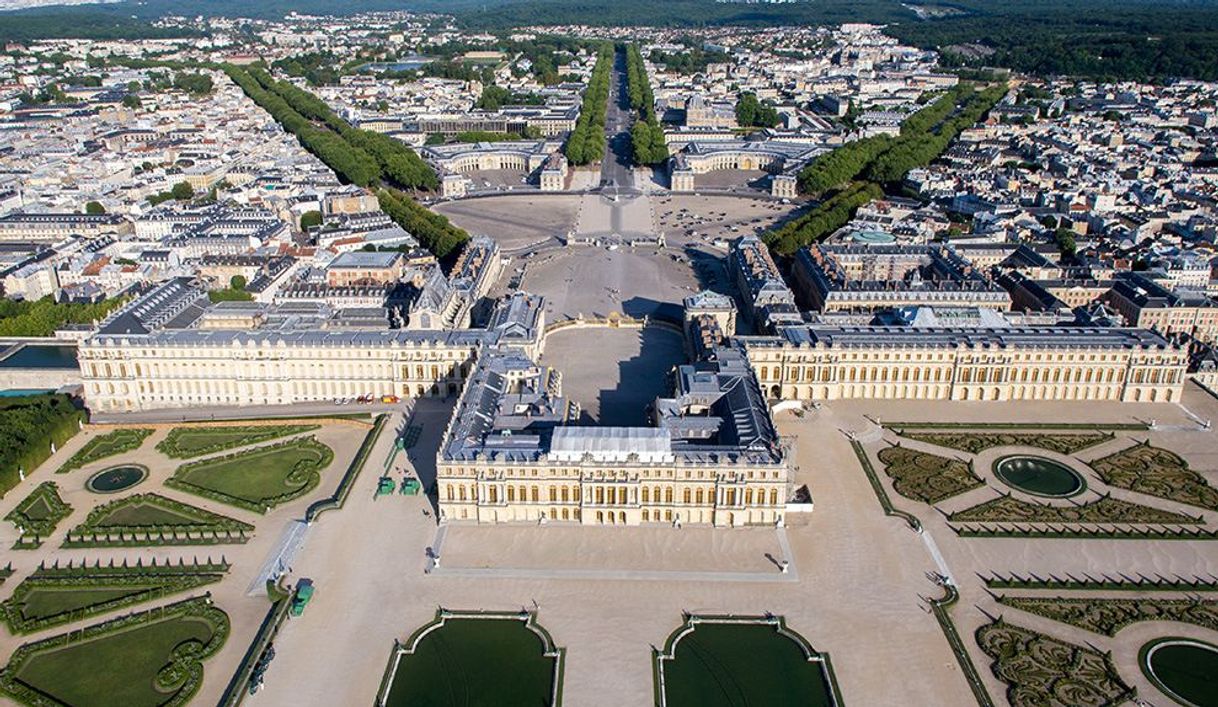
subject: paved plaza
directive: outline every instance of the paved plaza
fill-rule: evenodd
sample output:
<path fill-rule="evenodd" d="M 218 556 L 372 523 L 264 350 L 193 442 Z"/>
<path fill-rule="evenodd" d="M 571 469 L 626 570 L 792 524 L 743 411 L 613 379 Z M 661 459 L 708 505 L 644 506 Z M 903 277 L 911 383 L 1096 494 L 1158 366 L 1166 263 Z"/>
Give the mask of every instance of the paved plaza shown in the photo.
<path fill-rule="evenodd" d="M 277 644 L 281 654 L 255 704 L 291 704 L 302 689 L 326 704 L 367 704 L 372 700 L 394 639 L 402 639 L 431 618 L 438 606 L 454 609 L 538 609 L 539 621 L 567 651 L 564 703 L 583 706 L 651 704 L 651 651 L 679 624 L 682 613 L 780 614 L 818 650 L 829 652 L 846 701 L 864 705 L 965 705 L 975 703 L 960 668 L 926 602 L 943 594 L 934 577 L 941 569 L 930 548 L 937 548 L 963 594 L 951 615 L 991 695 L 1001 704 L 1005 686 L 994 679 L 972 635 L 993 608 L 977 574 L 995 571 L 1195 574 L 1218 573 L 1218 559 L 1204 541 L 1074 541 L 959 539 L 931 510 L 897 497 L 897 504 L 922 519 L 929 542 L 898 518 L 886 517 L 844 434 L 876 435 L 875 419 L 966 420 L 974 423 L 1048 421 L 1125 423 L 1153 417 L 1161 431 L 1150 432 L 1151 440 L 1183 454 L 1197 469 L 1212 469 L 1218 460 L 1211 431 L 1201 430 L 1189 413 L 1175 405 L 851 402 L 828 404 L 799 418 L 786 412 L 777 416 L 781 434 L 794 439 L 797 484 L 809 485 L 816 512 L 784 530 L 789 552 L 774 529 L 714 530 L 703 528 L 585 528 L 562 524 L 483 527 L 453 524 L 439 534 L 421 499 L 371 502 L 372 475 L 362 478 L 345 511 L 315 527 L 295 571 L 318 581 L 319 591 L 307 617 L 287 624 Z M 421 403 L 415 418 L 426 430 L 414 455 L 423 477 L 449 409 L 437 403 Z M 1137 624 L 1110 644 L 1120 660 L 1136 649 L 1147 624 Z M 1201 419 L 1218 414 L 1217 402 L 1191 388 L 1185 404 Z M 1125 661 L 1120 673 L 1148 697 L 1157 694 Z M 1108 645 L 1100 636 L 1069 630 L 1054 635 Z M 427 550 L 438 542 L 442 563 L 428 575 Z M 784 577 L 770 558 L 788 554 L 794 571 Z M 280 676 L 292 676 L 293 691 L 273 689 Z M 1036 627 L 1048 622 L 1020 616 L 1021 624 Z M 1204 633 L 1200 628 L 1172 626 L 1186 635 Z"/>
<path fill-rule="evenodd" d="M 598 327 L 573 327 L 556 331 L 548 336 L 541 362 L 555 367 L 562 373 L 564 394 L 582 405 L 581 422 L 612 426 L 646 426 L 650 424 L 647 410 L 657 397 L 670 394 L 672 387 L 671 370 L 685 361 L 682 337 L 673 330 L 652 326 L 641 329 Z"/>

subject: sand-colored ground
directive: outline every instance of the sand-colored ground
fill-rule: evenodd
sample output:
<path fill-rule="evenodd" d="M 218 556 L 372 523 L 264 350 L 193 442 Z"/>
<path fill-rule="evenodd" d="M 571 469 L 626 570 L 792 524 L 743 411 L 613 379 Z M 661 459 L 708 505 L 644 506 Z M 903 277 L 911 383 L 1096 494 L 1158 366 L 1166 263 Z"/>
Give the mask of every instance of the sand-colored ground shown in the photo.
<path fill-rule="evenodd" d="M 368 426 L 346 422 L 328 423 L 310 434 L 333 449 L 336 455 L 317 488 L 305 496 L 261 515 L 162 486 L 164 482 L 183 461 L 169 459 L 154 449 L 169 431 L 165 426 L 146 439 L 139 450 L 101 460 L 66 474 L 53 473 L 91 438 L 110 430 L 103 426 L 87 427 L 0 501 L 0 517 L 6 514 L 38 484 L 48 480 L 57 482 L 62 498 L 74 508 L 72 514 L 61 522 L 52 536 L 37 550 L 9 551 L 18 534 L 10 522 L 0 522 L 0 546 L 4 559 L 0 564 L 11 562 L 16 573 L 0 586 L 0 600 L 7 598 L 23 578 L 41 563 L 121 560 L 146 562 L 199 558 L 226 559 L 233 565 L 226 579 L 194 592 L 210 591 L 217 606 L 228 614 L 232 631 L 222 650 L 204 663 L 205 682 L 193 703 L 216 704 L 243 657 L 269 607 L 264 593 L 247 595 L 251 584 L 288 523 L 301 516 L 311 501 L 331 495 L 367 432 Z M 82 522 L 93 507 L 128 495 L 152 492 L 256 525 L 252 539 L 247 544 L 134 548 L 60 549 L 66 532 Z M 128 490 L 102 495 L 87 491 L 83 484 L 97 470 L 123 462 L 139 463 L 149 468 L 149 478 Z M 17 646 L 117 616 L 175 602 L 193 594 L 174 595 L 116 612 L 22 636 L 13 636 L 0 627 L 0 662 L 6 662 Z M 383 443 L 392 445 L 392 434 L 383 434 Z M 228 454 L 237 450 L 226 450 L 216 455 Z M 376 478 L 375 468 L 368 476 Z"/>
<path fill-rule="evenodd" d="M 574 229 L 577 222 L 581 196 L 566 194 L 547 194 L 538 192 L 525 195 L 488 196 L 440 203 L 432 207 L 435 211 L 444 215 L 471 234 L 485 234 L 494 238 L 506 253 L 535 244 L 563 238 Z"/>
<path fill-rule="evenodd" d="M 542 362 L 555 367 L 563 373 L 563 394 L 580 403 L 583 412 L 582 421 L 612 426 L 648 425 L 648 408 L 658 395 L 671 395 L 672 385 L 670 373 L 673 367 L 685 361 L 683 338 L 673 330 L 652 326 L 643 329 L 598 327 L 558 330 L 547 337 Z"/>
<path fill-rule="evenodd" d="M 537 609 L 540 621 L 567 652 L 565 705 L 647 705 L 652 699 L 650 653 L 680 622 L 682 612 L 783 615 L 818 650 L 829 652 L 845 701 L 863 705 L 969 705 L 975 703 L 952 653 L 924 600 L 940 594 L 932 575 L 940 569 L 926 542 L 898 518 L 886 517 L 843 432 L 856 433 L 872 451 L 887 438 L 873 420 L 967 420 L 971 422 L 1123 422 L 1154 419 L 1155 430 L 1118 434 L 1175 450 L 1216 483 L 1214 433 L 1197 423 L 1218 415 L 1218 402 L 1190 387 L 1184 405 L 1027 403 L 833 402 L 800 418 L 784 412 L 777 417 L 781 434 L 793 439 L 797 482 L 808 484 L 817 505 L 812 516 L 781 531 L 549 526 L 448 526 L 438 533 L 427 499 L 397 495 L 372 501 L 377 474 L 363 473 L 344 509 L 324 516 L 309 531 L 306 547 L 294 564 L 294 576 L 314 579 L 318 594 L 303 617 L 286 622 L 263 690 L 250 704 L 368 704 L 373 701 L 394 640 L 403 639 L 443 607 L 458 609 Z M 979 573 L 1218 575 L 1218 556 L 1210 543 L 1187 541 L 964 539 L 957 537 L 933 508 L 896 496 L 884 481 L 896 506 L 919 516 L 963 596 L 951 613 L 991 695 L 1002 704 L 1005 686 L 993 677 L 972 633 L 998 610 Z M 234 565 L 233 575 L 215 590 L 217 602 L 234 620 L 234 634 L 222 654 L 208 662 L 200 704 L 212 703 L 224 688 L 265 609 L 265 600 L 244 593 L 287 520 L 301 513 L 306 500 L 258 518 L 199 499 L 183 499 L 260 524 L 256 538 L 247 546 L 222 549 Z M 1112 651 L 1120 675 L 1153 704 L 1167 704 L 1135 667 L 1137 649 L 1150 638 L 1168 634 L 1218 640 L 1213 633 L 1187 625 L 1140 623 L 1110 639 L 1006 609 L 1007 619 L 1065 640 Z M 421 401 L 412 422 L 425 430 L 410 460 L 425 481 L 434 477 L 434 451 L 451 409 L 438 402 Z M 52 542 L 37 553 L 12 553 L 20 575 L 41 557 L 96 557 L 100 551 L 62 551 Z M 177 557 L 193 550 L 107 550 L 105 556 Z M 1121 447 L 1116 440 L 1067 458 L 1080 464 Z M 442 568 L 426 575 L 426 549 L 440 543 Z M 168 473 L 173 464 L 148 458 L 154 477 L 140 491 Z M 355 434 L 338 453 L 335 466 L 340 468 L 359 440 Z M 392 438 L 384 435 L 371 461 L 382 464 Z M 791 560 L 791 573 L 782 576 L 770 557 Z M 62 462 L 84 439 L 79 437 L 51 463 Z M 4 513 L 25 494 L 13 493 L 0 507 Z M 80 502 L 82 490 L 65 490 L 69 502 Z M 84 481 L 88 468 L 59 479 Z M 5 654 L 21 641 L 4 637 Z M 0 542 L 12 543 L 12 529 L 6 526 Z M 79 522 L 80 508 L 60 529 Z M 1151 505 L 1175 508 L 1170 503 L 1144 498 Z"/>

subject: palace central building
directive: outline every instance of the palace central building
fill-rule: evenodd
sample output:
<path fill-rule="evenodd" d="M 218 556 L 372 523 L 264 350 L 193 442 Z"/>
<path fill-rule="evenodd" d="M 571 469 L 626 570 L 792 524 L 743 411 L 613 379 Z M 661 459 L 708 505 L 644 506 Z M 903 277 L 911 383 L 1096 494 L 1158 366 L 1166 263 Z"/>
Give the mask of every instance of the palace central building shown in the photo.
<path fill-rule="evenodd" d="M 574 425 L 579 406 L 561 396 L 561 375 L 551 368 L 538 365 L 517 351 L 490 350 L 480 356 L 459 400 L 437 458 L 439 500 L 443 519 L 494 523 L 516 521 L 566 521 L 593 524 L 692 523 L 727 527 L 782 523 L 789 490 L 788 468 L 764 397 L 741 350 L 720 347 L 709 359 L 677 368 L 675 397 L 657 399 L 653 412 L 655 427 L 610 427 Z"/>

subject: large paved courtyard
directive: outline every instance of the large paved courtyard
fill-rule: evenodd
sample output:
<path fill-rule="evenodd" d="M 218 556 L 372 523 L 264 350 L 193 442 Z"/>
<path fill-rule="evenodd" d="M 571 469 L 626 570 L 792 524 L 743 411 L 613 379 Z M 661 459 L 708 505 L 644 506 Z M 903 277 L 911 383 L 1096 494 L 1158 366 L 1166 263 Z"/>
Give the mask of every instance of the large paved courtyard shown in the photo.
<path fill-rule="evenodd" d="M 995 679 L 972 634 L 996 609 L 979 576 L 990 572 L 1052 573 L 1138 573 L 1191 576 L 1218 573 L 1218 560 L 1206 541 L 959 539 L 932 510 L 894 495 L 898 507 L 918 515 L 926 530 L 920 536 L 899 518 L 886 516 L 844 433 L 851 432 L 873 444 L 883 437 L 874 419 L 967 420 L 970 424 L 1055 421 L 1109 423 L 1156 419 L 1157 429 L 1140 434 L 1185 456 L 1197 469 L 1211 469 L 1217 460 L 1212 435 L 1179 406 L 872 402 L 828 404 L 799 418 L 785 412 L 777 417 L 781 433 L 794 439 L 798 483 L 807 483 L 815 499 L 816 512 L 782 530 L 713 531 L 708 529 L 444 526 L 438 533 L 421 500 L 372 503 L 368 476 L 340 516 L 315 528 L 295 571 L 318 581 L 318 595 L 304 620 L 288 622 L 277 644 L 280 656 L 257 703 L 291 705 L 302 690 L 327 704 L 366 704 L 372 700 L 393 643 L 429 621 L 437 609 L 531 610 L 566 653 L 564 703 L 576 705 L 643 705 L 652 701 L 650 648 L 661 645 L 686 611 L 701 614 L 780 614 L 819 651 L 829 652 L 845 701 L 865 705 L 968 705 L 976 702 L 926 599 L 942 595 L 935 576 L 945 570 L 959 583 L 963 599 L 949 612 L 989 694 L 1001 705 L 1006 686 Z M 1158 694 L 1140 674 L 1130 673 L 1130 655 L 1157 627 L 1141 622 L 1114 642 L 1120 674 L 1153 702 Z M 426 430 L 415 458 L 424 477 L 447 407 L 422 403 L 416 418 Z M 1218 413 L 1216 402 L 1191 388 L 1185 402 L 1202 419 Z M 1062 639 L 1108 645 L 1101 637 L 1055 623 L 1052 633 Z M 436 548 L 444 562 L 428 574 L 425 549 Z M 1019 615 L 1020 624 L 1049 630 L 1049 620 Z M 1200 627 L 1172 625 L 1172 632 L 1204 636 Z M 785 576 L 771 559 L 792 561 Z M 293 689 L 274 689 L 282 677 Z"/>
<path fill-rule="evenodd" d="M 556 331 L 547 337 L 546 349 L 541 361 L 558 369 L 563 375 L 564 394 L 581 404 L 583 421 L 612 426 L 642 426 L 650 424 L 646 410 L 658 395 L 671 395 L 672 380 L 669 374 L 673 367 L 684 362 L 683 340 L 674 330 L 652 326 L 640 329 L 639 328 L 573 327 Z"/>

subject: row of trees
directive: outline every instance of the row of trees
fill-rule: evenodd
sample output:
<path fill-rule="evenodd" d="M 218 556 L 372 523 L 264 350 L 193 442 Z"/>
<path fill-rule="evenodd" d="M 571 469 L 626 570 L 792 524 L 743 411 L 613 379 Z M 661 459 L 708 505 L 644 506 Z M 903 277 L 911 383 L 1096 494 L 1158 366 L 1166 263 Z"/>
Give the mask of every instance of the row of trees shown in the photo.
<path fill-rule="evenodd" d="M 632 109 L 638 114 L 631 130 L 632 153 L 636 163 L 654 165 L 663 163 L 668 159 L 669 153 L 662 127 L 658 123 L 654 109 L 654 95 L 640 50 L 633 44 L 625 46 L 627 86 L 628 98 Z"/>
<path fill-rule="evenodd" d="M 261 69 L 242 70 L 236 67 L 226 67 L 226 73 L 257 103 L 288 131 L 294 134 L 304 147 L 314 154 L 344 179 L 360 186 L 371 186 L 383 177 L 405 188 L 430 190 L 438 187 L 438 180 L 433 170 L 412 150 L 400 142 L 383 134 L 354 128 L 332 111 L 328 105 L 316 96 L 285 81 L 278 81 Z"/>
<path fill-rule="evenodd" d="M 401 192 L 383 187 L 377 191 L 378 202 L 381 209 L 397 223 L 413 235 L 426 248 L 438 258 L 442 259 L 455 254 L 470 238 L 465 231 L 455 226 L 444 216 L 428 209 Z"/>
<path fill-rule="evenodd" d="M 597 161 L 602 157 L 606 145 L 605 124 L 614 50 L 611 44 L 605 43 L 599 48 L 597 59 L 582 100 L 580 114 L 575 127 L 569 136 L 565 148 L 565 154 L 571 165 L 584 165 Z"/>
<path fill-rule="evenodd" d="M 849 222 L 857 208 L 885 195 L 882 188 L 872 182 L 855 182 L 807 213 L 778 229 L 768 231 L 762 238 L 770 248 L 782 255 L 791 255 L 801 247 L 825 238 Z"/>
<path fill-rule="evenodd" d="M 847 223 L 857 208 L 885 194 L 881 185 L 901 181 L 910 169 L 927 165 L 942 154 L 961 131 L 977 122 L 1006 94 L 1006 84 L 998 84 L 979 92 L 968 86 L 957 87 L 905 120 L 899 137 L 878 136 L 852 142 L 817 158 L 800 172 L 799 187 L 804 193 L 821 194 L 847 184 L 819 206 L 780 228 L 767 232 L 762 239 L 779 254 L 789 255 L 801 247 L 825 238 Z"/>
<path fill-rule="evenodd" d="M 973 124 L 1000 100 L 1007 90 L 1005 84 L 998 84 L 979 93 L 969 85 L 962 85 L 948 92 L 903 121 L 899 137 L 880 135 L 853 141 L 819 156 L 802 169 L 798 177 L 800 192 L 818 195 L 860 177 L 882 183 L 899 182 L 909 170 L 927 164 L 941 154 L 960 131 Z"/>
<path fill-rule="evenodd" d="M 385 135 L 351 127 L 317 97 L 286 82 L 278 81 L 260 69 L 243 70 L 234 66 L 226 66 L 225 71 L 251 98 L 329 167 L 348 182 L 367 187 L 379 188 L 382 177 L 406 188 L 433 190 L 439 185 L 433 170 L 413 150 Z M 402 192 L 383 187 L 377 189 L 378 201 L 383 211 L 439 258 L 447 256 L 468 240 L 468 233 L 450 224 L 446 218 L 427 209 Z"/>

